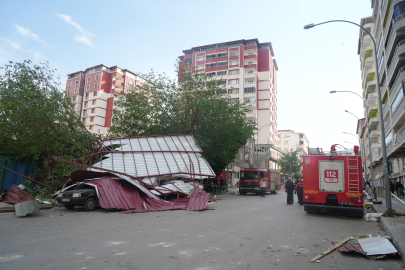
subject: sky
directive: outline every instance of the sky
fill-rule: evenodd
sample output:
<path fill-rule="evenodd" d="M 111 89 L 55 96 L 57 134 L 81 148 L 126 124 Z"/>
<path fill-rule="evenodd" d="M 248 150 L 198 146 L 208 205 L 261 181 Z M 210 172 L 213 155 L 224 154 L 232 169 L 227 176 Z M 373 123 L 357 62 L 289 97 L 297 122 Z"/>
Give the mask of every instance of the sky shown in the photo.
<path fill-rule="evenodd" d="M 258 38 L 260 42 L 271 42 L 278 66 L 278 130 L 291 129 L 297 132 L 305 133 L 310 142 L 310 147 L 320 147 L 327 151 L 336 142 L 348 148 L 359 143 L 355 136 L 342 134 L 345 132 L 356 134 L 357 119 L 343 110 L 349 110 L 361 119 L 364 114 L 361 98 L 349 93 L 329 94 L 331 90 L 352 91 L 362 95 L 360 61 L 357 51 L 359 36 L 359 27 L 345 23 L 331 23 L 304 30 L 303 25 L 339 19 L 360 23 L 361 18 L 371 16 L 371 0 L 278 0 L 222 1 L 218 0 L 192 1 L 107 1 L 103 0 L 93 1 L 12 1 L 0 0 L 0 67 L 11 61 L 18 62 L 30 59 L 35 63 L 47 61 L 60 77 L 63 87 L 66 82 L 66 75 L 98 64 L 117 65 L 136 72 L 147 73 L 152 69 L 175 78 L 174 64 L 183 51 L 192 47 L 236 40 Z"/>

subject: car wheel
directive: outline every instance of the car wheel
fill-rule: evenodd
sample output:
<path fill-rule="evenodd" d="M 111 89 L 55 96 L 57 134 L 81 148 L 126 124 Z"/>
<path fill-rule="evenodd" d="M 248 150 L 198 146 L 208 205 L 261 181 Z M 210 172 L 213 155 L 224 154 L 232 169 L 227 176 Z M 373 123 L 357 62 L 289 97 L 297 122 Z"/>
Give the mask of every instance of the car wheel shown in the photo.
<path fill-rule="evenodd" d="M 96 200 L 94 198 L 90 198 L 85 202 L 84 207 L 84 209 L 88 211 L 92 211 L 95 210 L 96 206 Z"/>
<path fill-rule="evenodd" d="M 74 208 L 76 206 L 74 205 L 68 204 L 64 204 L 64 206 L 65 208 L 70 210 Z"/>

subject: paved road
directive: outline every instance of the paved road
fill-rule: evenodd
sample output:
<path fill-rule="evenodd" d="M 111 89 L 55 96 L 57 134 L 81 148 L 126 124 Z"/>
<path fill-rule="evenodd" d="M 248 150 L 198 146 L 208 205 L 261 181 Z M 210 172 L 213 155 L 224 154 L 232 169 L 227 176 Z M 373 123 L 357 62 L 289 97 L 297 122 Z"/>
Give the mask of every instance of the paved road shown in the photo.
<path fill-rule="evenodd" d="M 346 217 L 342 214 L 306 214 L 298 204 L 287 205 L 285 192 L 263 198 L 255 195 L 222 195 L 220 200 L 215 206 L 215 211 L 189 212 L 182 210 L 129 214 L 125 215 L 101 210 L 86 212 L 80 209 L 69 211 L 64 209 L 46 210 L 30 218 L 17 218 L 14 213 L 0 214 L 0 242 L 0 269 L 154 269 L 217 270 L 231 269 L 399 269 L 403 261 L 393 258 L 377 261 L 354 255 L 341 254 L 336 251 L 322 258 L 320 263 L 309 263 L 309 259 L 331 246 L 330 240 L 338 241 L 349 236 L 360 234 L 384 235 L 380 225 L 375 222 L 366 222 L 362 219 Z"/>

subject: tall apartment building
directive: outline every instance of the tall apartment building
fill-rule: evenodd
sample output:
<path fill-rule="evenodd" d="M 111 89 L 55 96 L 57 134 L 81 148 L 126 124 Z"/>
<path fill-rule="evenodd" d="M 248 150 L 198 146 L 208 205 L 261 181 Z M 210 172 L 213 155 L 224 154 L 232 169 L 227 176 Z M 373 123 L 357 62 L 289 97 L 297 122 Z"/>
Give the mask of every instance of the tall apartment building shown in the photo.
<path fill-rule="evenodd" d="M 193 71 L 204 73 L 210 76 L 214 76 L 223 83 L 226 87 L 230 96 L 229 103 L 244 102 L 249 111 L 246 115 L 247 121 L 256 123 L 257 127 L 261 131 L 255 137 L 255 144 L 276 144 L 277 140 L 277 71 L 278 69 L 272 46 L 270 42 L 261 43 L 256 39 L 243 40 L 234 41 L 194 47 L 183 51 L 184 55 L 179 57 L 181 62 L 189 65 Z"/>
<path fill-rule="evenodd" d="M 278 149 L 285 152 L 293 151 L 298 150 L 298 153 L 301 164 L 301 171 L 303 168 L 303 156 L 308 154 L 309 141 L 305 134 L 303 133 L 294 132 L 293 130 L 279 130 L 278 133 Z"/>
<path fill-rule="evenodd" d="M 404 97 L 405 65 L 405 0 L 373 0 L 372 5 L 372 16 L 361 19 L 360 24 L 365 28 L 370 31 L 377 45 L 377 51 L 375 51 L 371 37 L 364 31 L 360 30 L 358 53 L 360 55 L 363 96 L 366 102 L 364 114 L 370 133 L 364 132 L 365 139 L 365 152 L 367 156 L 371 153 L 374 178 L 379 186 L 383 186 L 383 170 L 381 144 L 381 140 L 385 140 L 389 166 L 391 170 L 391 178 L 403 181 L 405 174 L 404 166 L 405 126 L 405 104 Z M 378 110 L 377 81 L 376 65 L 378 70 L 380 82 L 381 99 L 384 108 L 382 112 Z M 381 131 L 383 127 L 385 132 L 385 138 L 381 138 Z M 379 116 L 383 113 L 383 124 L 379 120 Z M 372 142 L 369 150 L 368 140 Z M 377 65 L 374 61 L 377 54 Z M 370 164 L 368 157 L 366 166 Z"/>
<path fill-rule="evenodd" d="M 109 67 L 105 65 L 101 64 L 86 69 L 83 71 L 79 71 L 68 75 L 68 79 L 66 85 L 66 94 L 74 99 L 73 109 L 79 116 L 89 131 L 101 134 L 107 134 L 112 121 L 112 111 L 116 106 L 116 102 L 120 95 L 131 89 L 136 89 L 136 85 L 142 85 L 145 80 L 137 74 L 127 69 L 123 69 L 118 66 Z"/>

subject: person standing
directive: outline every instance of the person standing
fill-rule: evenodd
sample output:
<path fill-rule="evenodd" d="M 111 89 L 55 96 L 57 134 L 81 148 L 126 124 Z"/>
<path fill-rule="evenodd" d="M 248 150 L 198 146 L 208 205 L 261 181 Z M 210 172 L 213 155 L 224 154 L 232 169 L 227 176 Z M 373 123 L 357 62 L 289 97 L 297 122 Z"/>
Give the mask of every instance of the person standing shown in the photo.
<path fill-rule="evenodd" d="M 261 193 L 261 199 L 262 197 L 265 198 L 265 194 L 267 185 L 267 183 L 262 179 L 260 183 Z"/>
<path fill-rule="evenodd" d="M 298 182 L 295 187 L 296 193 L 297 191 L 298 202 L 300 206 L 303 205 L 303 184 L 302 179 L 299 179 Z"/>
<path fill-rule="evenodd" d="M 390 190 L 393 195 L 395 190 L 395 186 L 393 182 L 394 181 L 390 181 Z"/>
<path fill-rule="evenodd" d="M 399 182 L 396 182 L 394 187 L 394 191 L 396 191 L 398 196 L 398 183 Z"/>
<path fill-rule="evenodd" d="M 372 189 L 370 183 L 371 182 L 367 182 L 366 187 L 366 191 L 368 200 L 371 201 L 372 201 Z"/>
<path fill-rule="evenodd" d="M 288 178 L 288 180 L 285 185 L 285 189 L 287 194 L 287 204 L 293 204 L 294 200 L 293 197 L 294 187 L 295 189 L 293 182 L 292 183 L 291 178 Z"/>
<path fill-rule="evenodd" d="M 397 193 L 400 198 L 403 198 L 405 195 L 404 191 L 404 187 L 402 183 L 399 181 L 398 182 L 398 189 Z"/>

